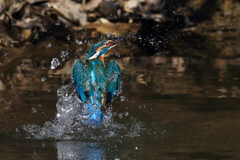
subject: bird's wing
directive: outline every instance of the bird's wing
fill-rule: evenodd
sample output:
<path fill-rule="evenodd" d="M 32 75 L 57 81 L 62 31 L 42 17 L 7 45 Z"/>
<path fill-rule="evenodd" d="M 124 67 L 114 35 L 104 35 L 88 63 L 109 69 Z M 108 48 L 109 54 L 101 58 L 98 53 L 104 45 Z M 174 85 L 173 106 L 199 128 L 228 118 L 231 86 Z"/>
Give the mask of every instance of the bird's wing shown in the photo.
<path fill-rule="evenodd" d="M 77 93 L 78 93 L 79 97 L 80 98 L 82 102 L 86 102 L 87 101 L 86 92 L 87 91 L 86 86 L 87 81 L 89 76 L 89 72 L 87 68 L 82 62 L 82 61 L 78 59 L 78 60 L 75 61 L 73 69 L 72 74 L 75 84 Z"/>
<path fill-rule="evenodd" d="M 117 91 L 120 91 L 121 87 L 120 76 L 121 78 L 121 71 L 116 61 L 115 60 L 111 60 L 105 69 L 106 83 L 107 86 L 106 91 L 106 103 L 110 103 L 112 99 L 117 93 Z"/>

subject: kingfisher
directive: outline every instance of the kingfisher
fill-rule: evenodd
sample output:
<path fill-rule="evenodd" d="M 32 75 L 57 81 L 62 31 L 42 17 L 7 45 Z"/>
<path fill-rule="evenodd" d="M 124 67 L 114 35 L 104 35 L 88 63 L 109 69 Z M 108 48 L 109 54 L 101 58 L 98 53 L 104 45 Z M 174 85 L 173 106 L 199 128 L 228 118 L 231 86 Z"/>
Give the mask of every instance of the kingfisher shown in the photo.
<path fill-rule="evenodd" d="M 107 103 L 111 103 L 113 99 L 121 90 L 121 72 L 120 68 L 118 64 L 115 60 L 111 60 L 108 64 L 105 63 L 104 58 L 105 54 L 112 48 L 118 44 L 123 40 L 118 39 L 116 40 L 107 40 L 99 42 L 91 46 L 88 53 L 86 57 L 86 64 L 79 59 L 75 61 L 72 72 L 72 75 L 76 89 L 76 91 L 81 101 L 86 104 L 86 107 L 83 114 L 87 115 L 87 117 L 91 123 L 96 124 L 100 124 L 104 117 L 102 110 L 103 106 Z"/>

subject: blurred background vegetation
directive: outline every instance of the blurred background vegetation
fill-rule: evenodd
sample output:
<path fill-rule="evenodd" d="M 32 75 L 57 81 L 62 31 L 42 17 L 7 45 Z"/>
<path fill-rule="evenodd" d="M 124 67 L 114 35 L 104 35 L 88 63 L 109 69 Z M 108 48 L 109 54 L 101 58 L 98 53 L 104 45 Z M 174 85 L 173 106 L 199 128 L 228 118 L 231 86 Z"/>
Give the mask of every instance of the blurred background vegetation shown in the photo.
<path fill-rule="evenodd" d="M 191 55 L 206 57 L 234 58 L 240 56 L 238 43 L 240 20 L 240 1 L 236 0 L 187 0 L 183 1 L 173 0 L 114 0 L 107 1 L 103 0 L 0 0 L 0 46 L 1 60 L 5 52 L 14 52 L 14 58 L 18 57 L 22 57 L 21 53 L 26 53 L 25 49 L 27 48 L 27 57 L 33 56 L 36 44 L 41 46 L 41 42 L 50 38 L 59 41 L 66 42 L 68 48 L 77 44 L 87 43 L 91 39 L 99 39 L 101 35 L 108 34 L 119 36 L 129 33 L 139 33 L 135 42 L 142 51 L 147 51 L 151 56 L 159 52 L 165 54 L 182 55 L 186 56 Z M 49 56 L 44 50 L 41 54 Z M 12 48 L 18 48 L 17 51 Z M 0 63 L 4 63 L 2 59 Z M 140 52 L 139 50 L 134 52 Z"/>

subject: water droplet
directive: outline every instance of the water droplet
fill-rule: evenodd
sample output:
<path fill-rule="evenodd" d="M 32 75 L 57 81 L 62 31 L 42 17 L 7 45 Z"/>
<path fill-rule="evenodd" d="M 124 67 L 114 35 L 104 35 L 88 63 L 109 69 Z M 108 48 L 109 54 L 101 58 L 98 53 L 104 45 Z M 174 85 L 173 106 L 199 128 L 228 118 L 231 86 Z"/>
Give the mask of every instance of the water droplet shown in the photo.
<path fill-rule="evenodd" d="M 37 111 L 37 109 L 33 107 L 32 110 L 31 108 L 32 113 L 36 113 Z"/>
<path fill-rule="evenodd" d="M 111 36 L 111 34 L 109 33 L 107 33 L 107 37 L 110 38 Z"/>
<path fill-rule="evenodd" d="M 113 82 L 117 80 L 116 79 L 118 78 L 118 73 L 112 73 L 109 78 L 109 81 Z"/>
<path fill-rule="evenodd" d="M 115 93 L 117 97 L 120 93 L 121 95 L 122 90 L 117 90 Z"/>
<path fill-rule="evenodd" d="M 124 115 L 127 116 L 130 114 L 128 112 L 124 112 Z"/>
<path fill-rule="evenodd" d="M 24 57 L 21 61 L 21 65 L 25 65 L 24 64 L 26 60 Z"/>
<path fill-rule="evenodd" d="M 115 50 L 114 52 L 115 56 L 120 57 L 120 54 Z"/>
<path fill-rule="evenodd" d="M 69 35 L 65 38 L 69 41 L 71 38 L 71 36 Z"/>
<path fill-rule="evenodd" d="M 52 45 L 51 43 L 47 43 L 45 46 L 47 47 L 45 48 L 49 48 L 53 46 Z"/>
<path fill-rule="evenodd" d="M 125 101 L 126 99 L 126 97 L 124 96 L 120 96 L 121 101 Z"/>
<path fill-rule="evenodd" d="M 119 118 L 122 119 L 123 114 L 121 113 L 119 113 Z"/>
<path fill-rule="evenodd" d="M 67 51 L 61 51 L 60 56 L 62 58 L 62 62 L 63 60 L 64 62 L 69 54 L 69 52 Z"/>
<path fill-rule="evenodd" d="M 46 81 L 46 79 L 47 78 L 43 77 L 41 79 L 42 82 Z"/>
<path fill-rule="evenodd" d="M 113 137 L 114 136 L 114 132 L 112 131 L 110 131 L 109 134 L 110 137 Z"/>
<path fill-rule="evenodd" d="M 76 40 L 76 42 L 78 45 L 82 45 L 83 43 L 83 41 Z"/>
<path fill-rule="evenodd" d="M 56 67 L 60 65 L 60 63 L 58 59 L 59 58 L 53 58 L 51 62 L 51 69 L 55 69 Z"/>

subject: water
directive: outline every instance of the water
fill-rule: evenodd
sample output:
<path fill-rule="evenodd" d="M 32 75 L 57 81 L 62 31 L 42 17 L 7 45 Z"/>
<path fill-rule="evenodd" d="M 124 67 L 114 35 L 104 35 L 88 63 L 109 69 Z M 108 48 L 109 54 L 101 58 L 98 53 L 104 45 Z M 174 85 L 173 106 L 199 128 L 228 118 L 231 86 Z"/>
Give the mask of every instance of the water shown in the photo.
<path fill-rule="evenodd" d="M 54 69 L 56 69 L 60 64 L 60 60 L 59 62 L 58 58 L 53 58 L 51 62 L 51 67 L 49 68 Z M 61 51 L 61 53 L 62 53 L 62 52 Z"/>
<path fill-rule="evenodd" d="M 61 51 L 60 56 L 62 60 L 63 61 L 64 61 L 68 58 L 69 52 L 70 51 Z"/>
<path fill-rule="evenodd" d="M 240 101 L 240 76 L 237 63 L 238 59 L 229 60 L 153 56 L 152 57 L 140 57 L 136 58 L 126 57 L 118 60 L 120 65 L 123 69 L 123 79 L 122 93 L 113 102 L 110 106 L 106 106 L 106 113 L 112 113 L 110 125 L 99 128 L 94 128 L 78 124 L 78 109 L 84 106 L 76 97 L 69 77 L 49 75 L 43 72 L 34 72 L 34 78 L 30 72 L 22 72 L 25 67 L 20 65 L 18 71 L 12 74 L 7 72 L 1 75 L 2 87 L 0 99 L 0 159 L 119 159 L 239 159 L 240 121 L 240 111 L 239 107 Z M 218 65 L 220 61 L 224 61 L 225 66 Z M 46 77 L 46 81 L 42 82 L 40 77 Z M 69 106 L 76 106 L 75 109 Z M 25 125 L 25 129 L 20 127 Z"/>
<path fill-rule="evenodd" d="M 61 86 L 61 88 L 57 90 L 57 94 L 58 98 L 56 105 L 56 111 L 57 109 L 56 117 L 50 121 L 44 123 L 43 127 L 33 124 L 27 124 L 17 128 L 16 130 L 18 134 L 26 139 L 44 139 L 67 140 L 81 140 L 85 139 L 90 140 L 101 140 L 120 136 L 125 137 L 129 136 L 133 137 L 138 136 L 141 130 L 143 130 L 143 125 L 141 122 L 137 122 L 132 118 L 129 124 L 125 125 L 114 122 L 112 118 L 112 106 L 104 107 L 103 118 L 100 126 L 92 123 L 90 117 L 91 113 L 88 113 L 89 104 L 82 103 L 78 96 L 75 92 L 75 85 L 72 83 L 65 85 Z M 32 108 L 32 114 L 37 112 L 36 108 Z M 122 119 L 122 113 L 119 113 L 119 118 Z"/>

